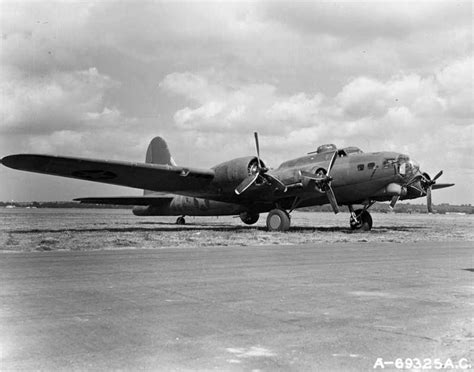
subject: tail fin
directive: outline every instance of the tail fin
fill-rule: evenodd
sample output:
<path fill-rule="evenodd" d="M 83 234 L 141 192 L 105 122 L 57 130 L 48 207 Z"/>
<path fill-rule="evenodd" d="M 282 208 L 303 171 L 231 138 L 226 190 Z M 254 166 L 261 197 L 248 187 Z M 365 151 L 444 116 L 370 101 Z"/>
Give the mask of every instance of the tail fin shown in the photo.
<path fill-rule="evenodd" d="M 168 146 L 166 142 L 163 138 L 159 137 L 153 138 L 148 147 L 146 154 L 145 163 L 161 164 L 165 164 L 175 166 L 177 165 L 171 156 Z M 150 194 L 155 192 L 147 190 L 144 190 L 144 195 Z"/>
<path fill-rule="evenodd" d="M 176 164 L 172 158 L 167 144 L 163 138 L 159 137 L 154 137 L 150 143 L 147 150 L 145 162 L 147 163 L 160 164 L 164 164 L 176 166 Z"/>

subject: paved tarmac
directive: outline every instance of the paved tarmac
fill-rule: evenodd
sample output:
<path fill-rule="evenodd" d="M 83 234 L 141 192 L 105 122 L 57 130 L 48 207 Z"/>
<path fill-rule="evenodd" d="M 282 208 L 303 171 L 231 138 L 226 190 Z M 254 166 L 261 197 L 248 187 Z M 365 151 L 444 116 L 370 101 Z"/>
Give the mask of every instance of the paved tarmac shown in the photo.
<path fill-rule="evenodd" d="M 328 244 L 299 246 L 218 247 L 72 252 L 7 253 L 0 254 L 0 370 L 7 370 L 269 370 L 372 370 L 378 358 L 389 362 L 401 358 L 450 358 L 455 362 L 462 358 L 473 360 L 473 296 L 474 270 L 472 242 L 395 244 L 389 243 Z"/>

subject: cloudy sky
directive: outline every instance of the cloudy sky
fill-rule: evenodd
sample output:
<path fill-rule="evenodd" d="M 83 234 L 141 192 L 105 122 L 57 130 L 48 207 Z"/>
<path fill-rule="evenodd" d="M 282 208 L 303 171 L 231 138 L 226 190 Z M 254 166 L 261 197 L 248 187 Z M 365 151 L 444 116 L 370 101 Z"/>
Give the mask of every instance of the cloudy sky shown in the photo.
<path fill-rule="evenodd" d="M 148 143 L 156 134 L 166 138 L 177 164 L 207 168 L 224 160 L 254 153 L 253 130 L 260 133 L 262 158 L 271 166 L 313 150 L 323 143 L 334 143 L 341 147 L 355 144 L 365 151 L 393 150 L 407 153 L 420 162 L 423 170 L 433 175 L 441 169 L 445 172 L 440 182 L 456 182 L 455 188 L 436 191 L 434 202 L 474 203 L 473 130 L 473 11 L 471 1 L 445 1 L 364 2 L 356 1 L 284 2 L 113 2 L 0 2 L 0 28 L 2 35 L 0 49 L 0 157 L 14 153 L 45 153 L 119 160 L 143 161 Z M 0 166 L 0 200 L 67 200 L 81 196 L 136 195 L 141 191 L 15 171 Z"/>

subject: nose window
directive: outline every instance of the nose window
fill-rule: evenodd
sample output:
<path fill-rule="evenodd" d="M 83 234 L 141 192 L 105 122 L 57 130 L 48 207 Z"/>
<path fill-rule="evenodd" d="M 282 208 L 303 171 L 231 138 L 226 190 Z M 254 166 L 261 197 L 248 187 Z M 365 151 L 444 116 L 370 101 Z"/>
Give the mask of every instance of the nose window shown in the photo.
<path fill-rule="evenodd" d="M 415 175 L 418 171 L 419 167 L 417 162 L 412 160 L 406 155 L 399 155 L 397 159 L 398 169 L 399 174 L 402 176 L 407 176 L 411 177 Z"/>

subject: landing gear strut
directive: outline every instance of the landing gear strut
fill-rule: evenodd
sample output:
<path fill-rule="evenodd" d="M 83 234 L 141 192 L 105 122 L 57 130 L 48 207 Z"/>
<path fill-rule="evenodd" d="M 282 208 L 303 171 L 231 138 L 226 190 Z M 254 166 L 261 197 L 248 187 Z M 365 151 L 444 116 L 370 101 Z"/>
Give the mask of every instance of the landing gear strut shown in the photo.
<path fill-rule="evenodd" d="M 282 209 L 277 208 L 272 210 L 268 213 L 266 223 L 268 231 L 288 231 L 290 226 L 290 216 L 286 211 Z"/>
<path fill-rule="evenodd" d="M 184 216 L 181 216 L 177 218 L 176 223 L 178 225 L 185 225 L 186 222 Z"/>
<path fill-rule="evenodd" d="M 351 230 L 369 231 L 372 227 L 373 222 L 370 214 L 367 210 L 373 203 L 366 206 L 362 209 L 354 210 L 352 206 L 353 205 L 349 205 L 349 209 L 351 214 L 350 220 L 350 224 Z"/>

